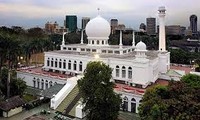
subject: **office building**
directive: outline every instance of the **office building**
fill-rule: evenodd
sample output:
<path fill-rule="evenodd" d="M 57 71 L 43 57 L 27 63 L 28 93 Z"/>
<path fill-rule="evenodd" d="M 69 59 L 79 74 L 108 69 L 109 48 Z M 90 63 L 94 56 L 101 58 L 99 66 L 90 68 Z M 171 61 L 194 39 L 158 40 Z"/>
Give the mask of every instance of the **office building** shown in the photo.
<path fill-rule="evenodd" d="M 146 31 L 148 35 L 155 35 L 156 33 L 156 18 L 155 18 L 149 17 L 151 18 L 146 18 Z"/>
<path fill-rule="evenodd" d="M 110 24 L 111 22 L 111 33 L 114 34 L 114 32 L 118 26 L 118 20 L 116 19 L 111 19 Z"/>
<path fill-rule="evenodd" d="M 197 16 L 195 15 L 191 15 L 190 18 L 190 27 L 192 31 L 192 34 L 197 34 Z"/>
<path fill-rule="evenodd" d="M 50 34 L 55 32 L 55 31 L 58 27 L 58 23 L 56 21 L 53 23 L 48 21 L 45 25 L 45 32 Z"/>
<path fill-rule="evenodd" d="M 90 20 L 90 18 L 88 17 L 82 17 L 82 22 L 81 26 L 82 24 L 82 29 L 85 29 L 86 25 Z"/>
<path fill-rule="evenodd" d="M 146 30 L 146 25 L 143 23 L 141 23 L 139 29 L 140 31 L 145 32 Z"/>
<path fill-rule="evenodd" d="M 75 32 L 77 29 L 77 16 L 75 15 L 67 15 L 66 17 L 65 24 L 66 22 L 65 26 L 68 32 Z"/>

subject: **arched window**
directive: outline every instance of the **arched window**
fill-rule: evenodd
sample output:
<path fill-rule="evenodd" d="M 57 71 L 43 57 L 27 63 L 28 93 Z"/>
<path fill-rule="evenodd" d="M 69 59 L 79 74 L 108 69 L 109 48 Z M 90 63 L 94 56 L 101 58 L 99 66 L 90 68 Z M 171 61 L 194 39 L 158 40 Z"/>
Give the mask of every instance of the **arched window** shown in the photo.
<path fill-rule="evenodd" d="M 126 96 L 123 98 L 123 102 L 122 107 L 123 111 L 128 111 L 128 98 Z"/>
<path fill-rule="evenodd" d="M 59 68 L 61 68 L 62 64 L 61 60 L 62 61 L 60 58 L 59 63 Z"/>
<path fill-rule="evenodd" d="M 102 45 L 104 45 L 104 40 L 102 40 Z"/>
<path fill-rule="evenodd" d="M 50 64 L 49 57 L 47 61 L 47 66 L 51 66 L 48 64 Z"/>
<path fill-rule="evenodd" d="M 128 69 L 128 78 L 131 79 L 132 79 L 132 68 L 130 66 Z"/>
<path fill-rule="evenodd" d="M 122 68 L 122 78 L 125 78 L 126 76 L 126 69 L 124 65 Z"/>
<path fill-rule="evenodd" d="M 119 66 L 116 66 L 116 77 L 119 77 L 119 73 L 120 69 L 119 71 Z"/>
<path fill-rule="evenodd" d="M 94 44 L 94 40 L 92 40 L 92 44 Z"/>
<path fill-rule="evenodd" d="M 48 87 L 48 81 L 46 79 L 45 84 L 45 89 L 49 88 Z"/>
<path fill-rule="evenodd" d="M 69 60 L 68 63 L 68 69 L 71 70 L 71 60 Z"/>
<path fill-rule="evenodd" d="M 131 112 L 135 113 L 136 111 L 136 101 L 133 97 L 131 100 Z"/>
<path fill-rule="evenodd" d="M 63 69 L 66 69 L 66 60 L 64 60 L 63 65 Z"/>
<path fill-rule="evenodd" d="M 53 67 L 53 63 L 54 59 L 52 57 L 51 62 L 51 67 Z"/>
<path fill-rule="evenodd" d="M 40 81 L 38 77 L 37 82 L 37 87 L 39 90 L 40 86 Z"/>
<path fill-rule="evenodd" d="M 36 85 L 36 78 L 34 76 L 33 81 L 33 86 L 35 89 Z"/>
<path fill-rule="evenodd" d="M 57 58 L 55 61 L 55 67 L 57 67 Z"/>
<path fill-rule="evenodd" d="M 82 62 L 80 62 L 79 65 L 79 71 L 82 71 Z"/>
<path fill-rule="evenodd" d="M 53 86 L 52 81 L 49 82 L 50 87 Z"/>
<path fill-rule="evenodd" d="M 74 69 L 75 70 L 76 70 L 76 66 L 77 62 L 75 60 L 74 63 L 74 67 L 73 65 Z"/>
<path fill-rule="evenodd" d="M 44 80 L 42 78 L 41 85 L 41 89 L 44 89 Z"/>

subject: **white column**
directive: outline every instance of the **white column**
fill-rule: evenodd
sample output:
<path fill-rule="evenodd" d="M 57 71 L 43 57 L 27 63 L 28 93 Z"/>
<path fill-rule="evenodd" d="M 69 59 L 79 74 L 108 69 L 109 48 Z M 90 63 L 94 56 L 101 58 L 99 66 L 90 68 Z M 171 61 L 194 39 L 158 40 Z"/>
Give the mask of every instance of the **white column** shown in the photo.
<path fill-rule="evenodd" d="M 65 42 L 64 37 L 66 33 L 67 32 L 63 32 L 62 45 L 65 45 Z"/>
<path fill-rule="evenodd" d="M 83 34 L 84 28 L 81 32 L 81 43 L 79 44 L 83 44 Z"/>
<path fill-rule="evenodd" d="M 120 30 L 120 39 L 119 46 L 120 46 L 124 45 L 122 43 L 122 30 Z"/>
<path fill-rule="evenodd" d="M 158 12 L 159 17 L 159 51 L 166 51 L 166 42 L 165 38 L 166 40 L 165 29 L 165 11 L 166 11 L 165 7 L 159 7 L 159 11 L 158 9 L 159 13 Z"/>
<path fill-rule="evenodd" d="M 132 46 L 135 46 L 135 32 L 133 31 L 132 35 L 133 34 Z"/>
<path fill-rule="evenodd" d="M 138 103 L 140 102 L 136 100 L 136 113 L 140 112 L 138 110 L 138 108 L 140 103 Z"/>

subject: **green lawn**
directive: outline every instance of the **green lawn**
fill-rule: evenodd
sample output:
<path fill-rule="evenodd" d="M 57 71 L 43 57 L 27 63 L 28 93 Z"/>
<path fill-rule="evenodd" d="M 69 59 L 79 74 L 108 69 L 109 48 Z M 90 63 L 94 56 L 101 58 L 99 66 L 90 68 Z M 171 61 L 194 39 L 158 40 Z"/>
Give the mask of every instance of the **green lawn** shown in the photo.
<path fill-rule="evenodd" d="M 27 102 L 29 102 L 34 100 L 38 97 L 27 94 L 24 94 L 26 95 L 23 95 L 23 99 Z"/>
<path fill-rule="evenodd" d="M 119 111 L 119 114 L 118 119 L 121 120 L 140 120 L 140 119 L 139 115 L 135 113 L 127 112 Z"/>

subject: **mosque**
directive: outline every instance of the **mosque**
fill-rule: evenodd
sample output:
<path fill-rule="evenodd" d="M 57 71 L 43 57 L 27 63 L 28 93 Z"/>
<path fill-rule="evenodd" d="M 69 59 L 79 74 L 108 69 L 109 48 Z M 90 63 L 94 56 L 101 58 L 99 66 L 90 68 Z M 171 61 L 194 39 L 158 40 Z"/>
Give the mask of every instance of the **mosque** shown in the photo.
<path fill-rule="evenodd" d="M 146 89 L 150 86 L 163 80 L 163 75 L 167 76 L 167 72 L 169 71 L 170 67 L 170 53 L 166 50 L 165 31 L 165 7 L 159 7 L 158 11 L 160 31 L 159 29 L 159 50 L 151 51 L 147 50 L 145 44 L 141 41 L 136 44 L 135 41 L 135 35 L 133 31 L 132 46 L 124 46 L 122 43 L 122 31 L 120 31 L 119 45 L 109 45 L 108 41 L 111 30 L 109 22 L 99 15 L 88 22 L 86 26 L 85 31 L 87 35 L 88 43 L 83 43 L 83 30 L 81 37 L 80 44 L 65 44 L 64 35 L 67 33 L 63 33 L 63 38 L 61 48 L 60 50 L 56 51 L 45 52 L 44 66 L 41 68 L 36 68 L 32 67 L 22 69 L 17 72 L 17 76 L 23 79 L 27 84 L 29 86 L 44 90 L 59 84 L 63 85 L 60 90 L 51 97 L 51 108 L 55 109 L 59 108 L 61 103 L 70 93 L 77 85 L 77 80 L 81 78 L 88 62 L 93 61 L 101 61 L 105 63 L 110 66 L 113 70 L 112 75 L 112 81 L 116 84 L 114 90 L 116 92 L 120 94 L 122 98 L 122 102 L 124 110 L 131 112 L 138 112 L 138 108 L 141 99 Z M 80 118 L 84 115 L 80 112 L 82 110 L 82 106 L 77 104 L 76 111 L 76 117 Z"/>

